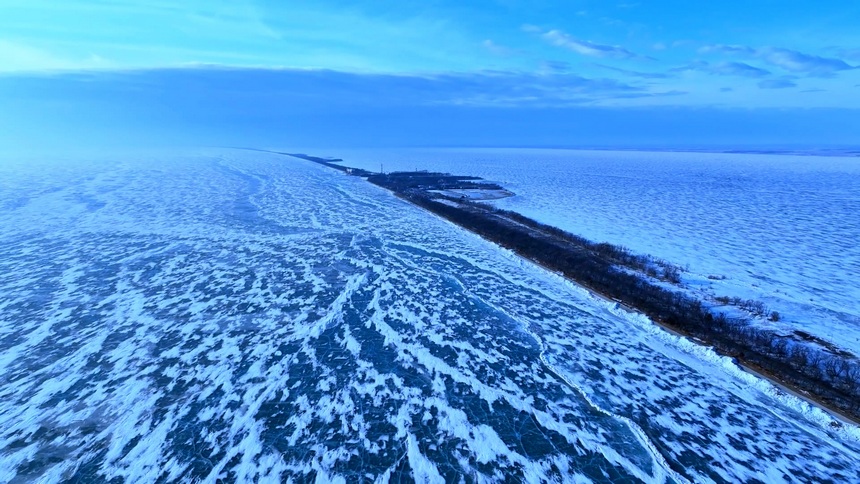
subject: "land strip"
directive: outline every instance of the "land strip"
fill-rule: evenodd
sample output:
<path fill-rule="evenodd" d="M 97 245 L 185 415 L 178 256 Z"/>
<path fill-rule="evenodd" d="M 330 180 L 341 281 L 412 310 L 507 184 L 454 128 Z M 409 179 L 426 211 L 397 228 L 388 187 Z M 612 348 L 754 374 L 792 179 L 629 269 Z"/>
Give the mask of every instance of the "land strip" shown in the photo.
<path fill-rule="evenodd" d="M 697 298 L 672 288 L 668 283 L 677 282 L 679 268 L 665 261 L 631 253 L 627 249 L 605 243 L 597 243 L 541 223 L 517 213 L 474 202 L 463 196 L 453 197 L 444 193 L 451 190 L 503 190 L 501 186 L 481 182 L 480 178 L 425 171 L 378 173 L 343 166 L 340 159 L 323 158 L 302 154 L 281 153 L 321 164 L 348 174 L 364 177 L 369 182 L 392 191 L 397 196 L 475 233 L 600 295 L 643 313 L 660 326 L 713 348 L 719 353 L 732 357 L 743 367 L 832 412 L 860 425 L 860 362 L 853 355 L 828 351 L 816 345 L 802 344 L 796 337 L 758 326 L 747 318 L 730 318 Z"/>

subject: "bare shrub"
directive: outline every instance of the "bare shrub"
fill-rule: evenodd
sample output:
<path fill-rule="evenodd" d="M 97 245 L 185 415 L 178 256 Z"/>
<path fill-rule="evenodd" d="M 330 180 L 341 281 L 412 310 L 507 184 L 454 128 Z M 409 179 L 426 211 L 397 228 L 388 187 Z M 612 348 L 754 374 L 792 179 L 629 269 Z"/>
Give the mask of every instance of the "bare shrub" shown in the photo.
<path fill-rule="evenodd" d="M 663 268 L 663 279 L 673 284 L 678 284 L 681 282 L 680 271 L 677 267 L 673 266 L 668 266 Z"/>

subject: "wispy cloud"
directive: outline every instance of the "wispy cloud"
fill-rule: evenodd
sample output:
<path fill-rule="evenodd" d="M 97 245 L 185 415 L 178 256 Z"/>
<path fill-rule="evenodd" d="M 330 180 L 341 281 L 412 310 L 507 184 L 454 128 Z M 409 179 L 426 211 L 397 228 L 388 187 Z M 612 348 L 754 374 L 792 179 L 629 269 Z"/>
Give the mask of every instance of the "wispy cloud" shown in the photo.
<path fill-rule="evenodd" d="M 426 78 L 434 87 L 434 92 L 439 95 L 432 103 L 484 106 L 551 106 L 592 104 L 603 100 L 628 97 L 633 94 L 642 95 L 651 95 L 646 90 L 612 79 L 588 78 L 567 72 L 564 65 L 559 64 L 555 70 L 536 74 L 512 71 L 485 72 L 468 74 L 447 74 Z"/>
<path fill-rule="evenodd" d="M 60 55 L 51 51 L 23 43 L 0 40 L 0 72 L 45 71 L 88 69 L 112 67 L 106 59 L 94 54 L 81 58 Z"/>
<path fill-rule="evenodd" d="M 541 62 L 539 72 L 544 73 L 556 74 L 559 73 L 567 73 L 571 71 L 571 64 L 567 62 L 561 61 L 549 60 Z"/>
<path fill-rule="evenodd" d="M 710 68 L 710 72 L 719 75 L 730 75 L 746 77 L 762 77 L 770 75 L 769 71 L 761 68 L 755 67 L 745 63 L 739 62 L 722 62 L 711 65 Z"/>
<path fill-rule="evenodd" d="M 595 62 L 594 66 L 607 70 L 628 76 L 646 79 L 666 79 L 672 77 L 670 74 L 664 73 L 659 73 L 643 72 L 619 68 L 601 64 Z"/>
<path fill-rule="evenodd" d="M 860 61 L 860 48 L 848 49 L 840 48 L 836 50 L 838 56 L 844 58 L 857 61 Z"/>
<path fill-rule="evenodd" d="M 555 29 L 545 31 L 536 26 L 527 25 L 522 28 L 528 32 L 538 33 L 542 39 L 551 44 L 577 53 L 584 56 L 597 57 L 625 58 L 629 59 L 634 58 L 645 58 L 623 47 L 596 43 L 578 39 L 560 30 Z"/>
<path fill-rule="evenodd" d="M 620 46 L 612 46 L 579 40 L 559 30 L 552 30 L 543 34 L 542 37 L 554 45 L 571 50 L 582 55 L 597 57 L 607 57 L 636 58 L 636 54 Z"/>
<path fill-rule="evenodd" d="M 759 78 L 771 75 L 770 71 L 740 62 L 727 62 L 711 63 L 704 61 L 695 61 L 683 66 L 672 69 L 673 72 L 694 71 L 703 72 L 716 75 L 725 76 L 733 76 L 755 78 Z"/>
<path fill-rule="evenodd" d="M 704 54 L 711 53 L 738 54 L 754 54 L 756 50 L 748 46 L 736 45 L 712 44 L 700 48 L 699 52 Z"/>
<path fill-rule="evenodd" d="M 856 68 L 850 65 L 841 59 L 831 58 L 808 54 L 793 50 L 774 47 L 755 48 L 741 45 L 729 45 L 715 44 L 702 47 L 699 52 L 706 54 L 717 53 L 731 55 L 740 55 L 759 59 L 770 65 L 789 72 L 815 77 L 832 77 L 835 73 Z"/>
<path fill-rule="evenodd" d="M 617 99 L 629 99 L 650 98 L 673 97 L 681 96 L 689 94 L 689 91 L 677 90 L 671 90 L 667 91 L 621 93 L 614 97 Z"/>
<path fill-rule="evenodd" d="M 482 43 L 485 49 L 486 49 L 493 54 L 502 57 L 510 57 L 523 54 L 521 50 L 515 49 L 501 45 L 489 39 L 485 39 Z"/>
<path fill-rule="evenodd" d="M 764 80 L 758 83 L 758 87 L 762 89 L 779 89 L 792 88 L 798 85 L 792 80 L 788 78 L 781 78 L 779 79 L 772 79 Z"/>
<path fill-rule="evenodd" d="M 839 71 L 849 70 L 855 68 L 840 59 L 820 57 L 786 49 L 774 48 L 765 48 L 758 51 L 758 55 L 763 58 L 766 62 L 791 72 L 800 73 L 821 77 L 828 77 Z"/>
<path fill-rule="evenodd" d="M 364 74 L 326 70 L 304 69 L 235 69 L 209 65 L 194 68 L 149 70 L 124 74 L 128 84 L 159 82 L 168 97 L 172 96 L 170 85 L 198 78 L 207 78 L 206 89 L 198 94 L 202 101 L 211 92 L 236 92 L 240 85 L 242 94 L 234 101 L 256 105 L 265 110 L 274 104 L 297 105 L 312 112 L 317 108 L 349 111 L 362 106 L 371 106 L 375 108 L 405 110 L 411 107 L 456 105 L 461 106 L 506 107 L 516 106 L 531 107 L 594 105 L 608 100 L 657 95 L 644 88 L 613 79 L 585 77 L 568 72 L 481 71 L 470 73 L 442 73 L 419 75 Z"/>
<path fill-rule="evenodd" d="M 488 56 L 482 39 L 493 39 L 499 47 L 502 39 L 494 37 L 493 31 L 463 28 L 464 22 L 450 18 L 444 11 L 431 8 L 417 10 L 394 5 L 383 8 L 373 3 L 342 5 L 338 2 L 299 0 L 286 2 L 211 0 L 191 0 L 179 2 L 130 0 L 66 0 L 59 2 L 48 0 L 12 0 L 13 8 L 0 8 L 0 39 L 50 50 L 51 58 L 43 52 L 15 54 L 7 53 L 0 58 L 0 71 L 67 68 L 88 69 L 94 64 L 89 58 L 90 51 L 110 60 L 120 69 L 182 66 L 191 63 L 205 63 L 238 66 L 325 68 L 369 72 L 405 72 L 479 69 L 506 64 L 504 60 Z M 506 62 L 519 67 L 517 59 Z"/>

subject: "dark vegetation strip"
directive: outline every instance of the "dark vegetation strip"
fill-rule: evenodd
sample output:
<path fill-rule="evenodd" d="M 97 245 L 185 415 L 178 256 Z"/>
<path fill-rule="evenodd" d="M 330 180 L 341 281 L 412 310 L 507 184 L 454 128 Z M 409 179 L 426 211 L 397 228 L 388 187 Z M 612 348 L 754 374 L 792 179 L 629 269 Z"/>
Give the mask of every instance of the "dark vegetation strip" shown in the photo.
<path fill-rule="evenodd" d="M 400 197 L 510 250 L 608 298 L 640 311 L 659 324 L 711 346 L 719 353 L 735 358 L 742 364 L 855 421 L 860 423 L 860 362 L 850 354 L 830 352 L 767 328 L 758 327 L 747 318 L 731 318 L 708 307 L 696 298 L 649 281 L 644 275 L 661 278 L 670 282 L 678 282 L 678 268 L 664 261 L 633 254 L 625 248 L 606 243 L 597 243 L 510 211 L 439 195 L 430 190 L 477 188 L 500 189 L 498 185 L 480 184 L 477 178 L 426 172 L 401 172 L 386 174 L 358 170 L 335 164 L 334 160 L 303 155 L 292 155 L 366 178 L 369 182 L 390 190 Z"/>

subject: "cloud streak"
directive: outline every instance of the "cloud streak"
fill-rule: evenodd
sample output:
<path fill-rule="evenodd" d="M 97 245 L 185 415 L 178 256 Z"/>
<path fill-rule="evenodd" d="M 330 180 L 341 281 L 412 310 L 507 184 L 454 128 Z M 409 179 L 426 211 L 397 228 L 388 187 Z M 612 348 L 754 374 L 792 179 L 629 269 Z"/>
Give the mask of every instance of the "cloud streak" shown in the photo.
<path fill-rule="evenodd" d="M 596 63 L 594 65 L 597 67 L 624 75 L 636 78 L 649 79 L 667 79 L 673 77 L 671 74 L 663 73 L 643 72 L 619 68 Z"/>
<path fill-rule="evenodd" d="M 710 66 L 710 72 L 719 75 L 726 75 L 746 77 L 756 78 L 763 77 L 770 75 L 769 71 L 761 68 L 755 67 L 745 63 L 739 62 L 722 62 Z"/>
<path fill-rule="evenodd" d="M 108 61 L 96 55 L 92 54 L 83 58 L 66 57 L 47 50 L 22 43 L 4 40 L 0 40 L 0 72 L 56 71 L 88 69 L 102 69 L 112 67 Z"/>
<path fill-rule="evenodd" d="M 704 61 L 696 61 L 683 66 L 672 69 L 672 72 L 696 71 L 721 76 L 731 76 L 753 78 L 760 78 L 768 76 L 772 73 L 768 70 L 752 66 L 748 64 L 740 62 L 729 62 L 711 63 Z"/>
<path fill-rule="evenodd" d="M 770 47 L 755 48 L 741 45 L 729 45 L 715 44 L 701 48 L 700 52 L 706 54 L 716 53 L 730 55 L 739 55 L 760 60 L 772 66 L 792 73 L 814 77 L 831 77 L 841 71 L 851 70 L 857 68 L 850 65 L 841 59 L 818 56 L 784 48 Z"/>
<path fill-rule="evenodd" d="M 781 78 L 779 79 L 774 79 L 764 80 L 758 83 L 758 87 L 762 89 L 783 89 L 797 87 L 797 84 L 793 80 L 786 78 Z"/>
<path fill-rule="evenodd" d="M 602 58 L 604 57 L 630 59 L 639 58 L 645 58 L 623 47 L 596 43 L 578 39 L 560 30 L 555 29 L 544 31 L 538 27 L 527 25 L 522 28 L 528 32 L 538 33 L 542 39 L 552 45 L 566 49 L 585 56 Z"/>
<path fill-rule="evenodd" d="M 186 70 L 168 69 L 149 74 L 149 78 L 162 79 L 167 86 L 172 78 L 185 79 L 196 74 L 212 81 L 209 89 L 231 91 L 241 84 L 243 93 L 252 97 L 258 92 L 265 92 L 267 97 L 280 96 L 291 98 L 298 92 L 309 108 L 317 104 L 342 106 L 375 105 L 398 107 L 437 105 L 510 106 L 536 106 L 581 105 L 633 94 L 645 96 L 650 94 L 647 90 L 614 79 L 590 78 L 566 72 L 533 73 L 516 71 L 482 71 L 475 73 L 442 73 L 423 75 L 362 74 L 328 70 L 282 69 L 225 69 L 212 66 Z"/>
<path fill-rule="evenodd" d="M 489 39 L 487 39 L 482 42 L 483 47 L 490 52 L 495 55 L 502 57 L 511 57 L 521 55 L 522 51 L 501 45 Z"/>
<path fill-rule="evenodd" d="M 807 74 L 812 76 L 821 77 L 828 77 L 840 71 L 850 70 L 855 68 L 840 59 L 820 57 L 786 49 L 774 48 L 759 49 L 758 55 L 770 64 L 791 72 Z"/>

